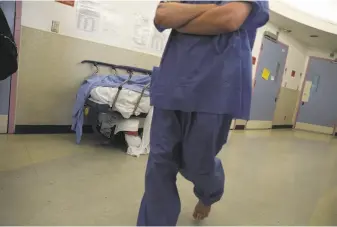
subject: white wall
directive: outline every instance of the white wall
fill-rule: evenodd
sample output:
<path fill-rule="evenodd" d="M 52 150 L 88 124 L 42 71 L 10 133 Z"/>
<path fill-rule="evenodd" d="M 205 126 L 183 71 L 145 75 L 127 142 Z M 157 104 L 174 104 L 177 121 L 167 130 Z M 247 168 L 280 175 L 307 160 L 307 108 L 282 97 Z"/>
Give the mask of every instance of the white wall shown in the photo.
<path fill-rule="evenodd" d="M 288 46 L 288 54 L 286 62 L 285 71 L 283 75 L 282 87 L 285 87 L 290 89 L 297 90 L 301 80 L 300 74 L 304 74 L 303 68 L 306 60 L 307 47 L 289 35 L 281 32 L 279 36 L 279 41 Z M 257 35 L 254 47 L 252 53 L 257 59 L 257 64 L 254 65 L 253 70 L 253 79 L 255 78 L 256 70 L 259 58 L 260 51 L 263 39 L 263 35 L 266 30 L 275 34 L 276 34 L 278 30 L 276 26 L 269 22 L 267 25 L 259 29 Z M 296 71 L 296 77 L 291 77 L 292 70 Z"/>
<path fill-rule="evenodd" d="M 22 13 L 21 24 L 24 26 L 49 32 L 51 31 L 52 21 L 59 21 L 59 34 L 72 37 L 118 47 L 146 53 L 158 56 L 161 56 L 168 38 L 170 31 L 166 31 L 163 33 L 158 33 L 153 24 L 153 19 L 157 5 L 159 0 L 145 1 L 135 1 L 133 2 L 120 0 L 120 1 L 75 1 L 75 6 L 73 7 L 53 1 L 22 1 Z M 84 18 L 89 18 L 86 24 Z M 94 2 L 94 4 L 89 3 Z"/>

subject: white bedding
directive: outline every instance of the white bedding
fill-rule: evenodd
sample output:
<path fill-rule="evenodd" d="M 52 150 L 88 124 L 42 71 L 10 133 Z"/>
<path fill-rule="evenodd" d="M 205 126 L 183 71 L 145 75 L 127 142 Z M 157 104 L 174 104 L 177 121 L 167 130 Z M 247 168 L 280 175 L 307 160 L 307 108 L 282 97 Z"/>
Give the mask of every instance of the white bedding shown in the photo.
<path fill-rule="evenodd" d="M 128 145 L 127 154 L 129 155 L 138 157 L 143 154 L 148 154 L 150 151 L 150 132 L 153 112 L 153 108 L 150 108 L 149 112 L 145 120 L 141 118 L 122 119 L 121 115 L 116 115 L 116 113 L 103 113 L 99 114 L 99 121 L 101 125 L 100 131 L 104 134 L 108 136 L 108 137 L 121 131 L 125 132 L 129 131 L 133 132 L 138 131 L 139 128 L 143 128 L 143 134 L 141 139 L 139 136 L 133 136 L 125 134 L 125 139 Z M 116 127 L 113 133 L 112 130 L 115 125 Z"/>
<path fill-rule="evenodd" d="M 114 110 L 118 111 L 125 118 L 130 118 L 134 110 L 134 108 L 140 95 L 140 93 L 126 89 L 122 89 L 115 104 Z M 104 87 L 99 87 L 92 89 L 90 95 L 92 97 L 88 98 L 97 103 L 103 104 L 107 104 L 111 107 L 118 90 L 118 88 Z M 142 113 L 148 113 L 150 109 L 150 97 L 142 95 L 143 96 L 135 113 L 136 117 Z"/>

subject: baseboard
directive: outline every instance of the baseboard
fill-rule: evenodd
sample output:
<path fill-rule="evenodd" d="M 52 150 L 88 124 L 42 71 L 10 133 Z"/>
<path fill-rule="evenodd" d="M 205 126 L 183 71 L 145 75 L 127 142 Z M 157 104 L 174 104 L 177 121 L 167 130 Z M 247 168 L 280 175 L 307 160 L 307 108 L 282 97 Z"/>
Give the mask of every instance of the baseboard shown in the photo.
<path fill-rule="evenodd" d="M 295 129 L 297 130 L 301 130 L 310 132 L 314 132 L 323 134 L 332 135 L 334 134 L 334 127 L 332 126 L 325 126 L 315 125 L 307 123 L 300 122 L 296 122 L 296 126 Z"/>
<path fill-rule="evenodd" d="M 293 125 L 274 125 L 273 124 L 272 129 L 292 129 L 293 127 Z"/>
<path fill-rule="evenodd" d="M 0 115 L 0 134 L 3 133 L 7 133 L 8 123 L 8 116 L 6 115 Z"/>
<path fill-rule="evenodd" d="M 235 128 L 235 130 L 244 130 L 245 129 L 245 125 L 236 125 Z"/>
<path fill-rule="evenodd" d="M 15 128 L 15 134 L 60 134 L 73 133 L 75 132 L 71 130 L 71 126 L 69 125 L 16 125 Z M 84 126 L 83 127 L 83 133 L 92 133 L 93 131 L 91 126 L 90 125 L 86 125 Z"/>

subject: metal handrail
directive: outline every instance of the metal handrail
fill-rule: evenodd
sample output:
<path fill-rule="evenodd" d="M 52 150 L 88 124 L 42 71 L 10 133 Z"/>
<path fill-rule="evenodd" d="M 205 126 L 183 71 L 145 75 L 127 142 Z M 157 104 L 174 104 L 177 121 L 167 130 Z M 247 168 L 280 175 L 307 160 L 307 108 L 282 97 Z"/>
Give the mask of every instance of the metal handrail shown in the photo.
<path fill-rule="evenodd" d="M 98 61 L 88 60 L 84 60 L 80 63 L 85 64 L 83 63 L 93 64 L 95 66 L 101 66 L 110 67 L 114 69 L 118 69 L 125 70 L 130 72 L 130 71 L 134 73 L 134 72 L 146 74 L 150 75 L 152 74 L 152 70 L 149 70 L 141 68 L 131 66 L 119 65 L 112 64 Z"/>
<path fill-rule="evenodd" d="M 117 69 L 119 69 L 127 71 L 129 75 L 129 77 L 119 85 L 118 90 L 115 96 L 112 104 L 110 108 L 111 112 L 113 109 L 117 101 L 121 91 L 124 85 L 128 83 L 132 78 L 132 77 L 135 72 L 137 73 L 148 74 L 150 77 L 152 73 L 152 70 L 149 70 L 136 67 L 121 65 L 117 65 L 98 61 L 88 60 L 84 60 L 80 63 L 84 64 L 85 63 L 92 64 L 96 69 L 96 75 L 99 71 L 98 65 L 99 66 L 103 66 L 112 68 L 112 70 L 114 70 L 116 76 L 117 72 Z M 137 102 L 134 108 L 132 115 L 136 115 L 135 114 L 139 106 L 141 99 L 143 96 L 146 90 L 150 87 L 150 83 L 149 82 L 142 90 L 139 97 L 138 96 Z"/>
<path fill-rule="evenodd" d="M 138 98 L 137 101 L 137 102 L 133 111 L 132 115 L 135 115 L 137 109 L 138 109 L 141 99 L 143 96 L 146 90 L 150 87 L 150 83 L 148 84 L 142 89 L 141 93 Z"/>

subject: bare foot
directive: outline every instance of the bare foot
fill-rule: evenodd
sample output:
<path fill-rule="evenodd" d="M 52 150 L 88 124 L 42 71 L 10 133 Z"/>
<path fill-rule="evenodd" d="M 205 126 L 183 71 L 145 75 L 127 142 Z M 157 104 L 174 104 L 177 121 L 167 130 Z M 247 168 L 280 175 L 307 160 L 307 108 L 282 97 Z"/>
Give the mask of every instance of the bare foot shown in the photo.
<path fill-rule="evenodd" d="M 211 206 L 205 206 L 200 200 L 195 207 L 195 209 L 193 215 L 194 219 L 197 220 L 202 220 L 208 217 L 209 214 L 211 210 Z"/>

